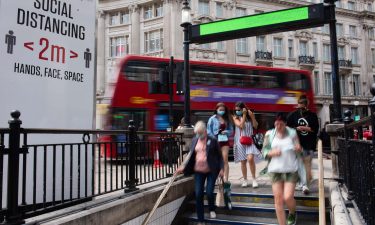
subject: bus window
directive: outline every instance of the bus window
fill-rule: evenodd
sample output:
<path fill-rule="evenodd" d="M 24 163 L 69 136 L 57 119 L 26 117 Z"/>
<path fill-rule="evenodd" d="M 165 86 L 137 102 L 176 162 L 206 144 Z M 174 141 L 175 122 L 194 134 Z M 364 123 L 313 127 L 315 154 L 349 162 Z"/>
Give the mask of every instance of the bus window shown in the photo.
<path fill-rule="evenodd" d="M 310 86 L 309 87 L 309 82 L 307 78 L 304 74 L 290 73 L 286 76 L 287 78 L 286 83 L 287 89 L 294 90 L 309 90 Z"/>
<path fill-rule="evenodd" d="M 117 111 L 112 114 L 112 129 L 117 130 L 128 130 L 129 122 L 131 120 L 133 120 L 135 125 L 136 129 L 141 130 L 146 130 L 146 128 L 144 122 L 146 118 L 146 112 L 144 111 L 129 111 L 115 110 Z"/>

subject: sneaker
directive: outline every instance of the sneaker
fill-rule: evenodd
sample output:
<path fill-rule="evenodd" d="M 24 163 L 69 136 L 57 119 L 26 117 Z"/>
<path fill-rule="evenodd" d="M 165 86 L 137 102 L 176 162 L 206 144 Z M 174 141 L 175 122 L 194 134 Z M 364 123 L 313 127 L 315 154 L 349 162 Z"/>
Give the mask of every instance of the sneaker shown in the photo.
<path fill-rule="evenodd" d="M 289 214 L 287 220 L 287 225 L 295 225 L 297 220 L 297 218 L 296 213 L 294 214 Z"/>
<path fill-rule="evenodd" d="M 245 188 L 246 186 L 247 188 L 248 184 L 247 180 L 244 180 L 242 183 L 241 187 Z"/>
<path fill-rule="evenodd" d="M 308 187 L 304 185 L 302 188 L 302 192 L 306 195 L 308 195 L 310 191 Z"/>
<path fill-rule="evenodd" d="M 216 214 L 215 211 L 210 211 L 210 217 L 211 219 L 215 219 L 216 218 Z"/>
<path fill-rule="evenodd" d="M 300 185 L 296 185 L 295 190 L 298 191 L 302 191 L 302 186 Z"/>
<path fill-rule="evenodd" d="M 252 187 L 254 188 L 258 188 L 259 185 L 258 184 L 256 180 L 253 180 Z"/>

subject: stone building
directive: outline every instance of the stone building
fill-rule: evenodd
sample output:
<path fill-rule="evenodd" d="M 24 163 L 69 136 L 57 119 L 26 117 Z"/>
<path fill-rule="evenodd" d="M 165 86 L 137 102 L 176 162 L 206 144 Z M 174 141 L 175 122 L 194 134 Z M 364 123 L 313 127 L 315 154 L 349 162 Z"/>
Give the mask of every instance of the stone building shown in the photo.
<path fill-rule="evenodd" d="M 116 65 L 121 58 L 128 54 L 155 56 L 168 58 L 172 56 L 183 59 L 183 34 L 181 24 L 182 0 L 99 0 L 97 17 L 98 21 L 97 50 L 97 91 L 99 115 L 109 102 L 118 72 Z M 330 120 L 332 104 L 332 83 L 331 76 L 329 27 L 326 25 L 322 27 L 239 39 L 221 42 L 190 46 L 190 60 L 200 60 L 255 65 L 262 65 L 302 69 L 311 71 L 317 109 L 321 124 Z M 369 90 L 371 85 L 375 80 L 375 0 L 343 0 L 336 3 L 338 50 L 340 69 L 340 80 L 343 110 L 352 109 L 356 115 L 364 116 L 368 115 L 367 103 L 371 96 Z M 313 0 L 307 1 L 295 0 L 190 0 L 192 23 L 194 24 L 295 7 L 322 2 L 321 0 Z"/>

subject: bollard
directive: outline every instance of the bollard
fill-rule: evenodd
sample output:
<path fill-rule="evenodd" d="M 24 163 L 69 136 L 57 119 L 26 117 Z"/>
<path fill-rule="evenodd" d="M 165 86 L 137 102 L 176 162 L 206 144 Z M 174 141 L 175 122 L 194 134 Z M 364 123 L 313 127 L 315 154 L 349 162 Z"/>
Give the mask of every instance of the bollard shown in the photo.
<path fill-rule="evenodd" d="M 351 179 L 351 166 L 350 147 L 348 139 L 353 138 L 354 138 L 354 135 L 352 129 L 349 130 L 345 127 L 354 121 L 353 120 L 351 117 L 352 114 L 350 110 L 346 110 L 344 113 L 344 120 L 343 118 L 344 124 L 345 146 L 346 164 L 346 180 L 348 192 L 348 196 L 347 198 L 349 201 L 354 199 L 354 194 L 352 190 Z"/>
<path fill-rule="evenodd" d="M 125 188 L 125 193 L 126 193 L 138 190 L 138 188 L 136 188 L 137 182 L 138 184 L 138 179 L 136 179 L 136 148 L 137 150 L 136 142 L 137 136 L 136 131 L 133 120 L 129 121 L 128 131 L 129 129 L 128 140 L 129 146 L 128 150 L 129 170 L 129 180 L 125 181 L 126 189 Z"/>
<path fill-rule="evenodd" d="M 22 121 L 19 118 L 21 114 L 19 111 L 15 110 L 11 112 L 12 119 L 8 121 L 10 130 L 9 135 L 9 140 L 8 163 L 7 198 L 7 209 L 5 217 L 5 224 L 21 224 L 25 222 L 21 219 L 21 214 L 19 211 L 18 201 L 19 191 L 19 165 L 20 143 L 20 133 Z"/>

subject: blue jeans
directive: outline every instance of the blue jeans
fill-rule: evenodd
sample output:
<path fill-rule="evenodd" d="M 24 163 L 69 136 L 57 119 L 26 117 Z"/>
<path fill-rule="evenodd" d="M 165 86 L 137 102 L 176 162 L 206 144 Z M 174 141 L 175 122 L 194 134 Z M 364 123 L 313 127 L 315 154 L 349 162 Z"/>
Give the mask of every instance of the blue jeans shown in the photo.
<path fill-rule="evenodd" d="M 209 211 L 213 211 L 215 210 L 214 197 L 214 188 L 216 179 L 218 175 L 219 174 L 213 173 L 195 173 L 195 186 L 196 204 L 196 208 L 198 220 L 199 222 L 203 222 L 204 220 L 204 205 L 203 201 L 204 197 L 204 185 L 207 178 L 207 180 L 206 193 L 208 201 L 209 207 Z"/>

